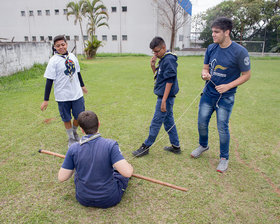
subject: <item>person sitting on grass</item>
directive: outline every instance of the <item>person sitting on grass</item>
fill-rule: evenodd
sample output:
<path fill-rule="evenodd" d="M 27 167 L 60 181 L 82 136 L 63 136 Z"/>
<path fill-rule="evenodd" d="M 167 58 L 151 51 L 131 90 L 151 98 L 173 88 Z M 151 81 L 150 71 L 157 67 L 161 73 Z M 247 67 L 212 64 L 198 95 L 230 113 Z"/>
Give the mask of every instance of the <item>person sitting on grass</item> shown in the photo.
<path fill-rule="evenodd" d="M 54 91 L 55 99 L 58 103 L 59 112 L 67 132 L 68 138 L 68 147 L 75 142 L 79 141 L 79 137 L 76 130 L 78 126 L 77 119 L 79 113 L 85 110 L 84 100 L 83 93 L 89 93 L 84 85 L 82 77 L 80 72 L 80 68 L 78 60 L 74 54 L 68 52 L 67 49 L 68 46 L 64 35 L 59 35 L 54 38 L 54 45 L 53 43 L 54 54 L 49 61 L 44 76 L 47 79 L 46 82 L 44 100 L 41 106 L 41 110 L 43 111 L 47 109 L 49 100 L 49 96 L 51 91 L 52 85 L 54 82 Z M 73 126 L 71 122 L 71 110 L 74 117 Z"/>
<path fill-rule="evenodd" d="M 110 139 L 106 139 L 101 136 L 98 131 L 99 127 L 99 123 L 97 115 L 91 111 L 84 111 L 79 114 L 78 119 L 78 123 L 85 134 L 82 138 L 79 143 L 72 144 L 67 151 L 65 159 L 58 173 L 58 180 L 62 182 L 69 179 L 75 171 L 76 198 L 81 205 L 93 207 L 106 208 L 114 206 L 121 201 L 123 194 L 127 187 L 129 179 L 133 173 L 133 168 L 124 158 L 116 141 Z"/>

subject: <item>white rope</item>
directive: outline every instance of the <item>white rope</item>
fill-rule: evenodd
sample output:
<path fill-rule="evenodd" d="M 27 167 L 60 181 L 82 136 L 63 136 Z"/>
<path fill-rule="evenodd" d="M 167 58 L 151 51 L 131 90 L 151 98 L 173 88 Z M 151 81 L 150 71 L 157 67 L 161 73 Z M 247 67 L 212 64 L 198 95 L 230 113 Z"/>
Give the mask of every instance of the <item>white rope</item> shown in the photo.
<path fill-rule="evenodd" d="M 203 88 L 199 91 L 199 93 L 189 105 L 186 109 L 178 119 L 172 126 L 168 131 L 165 132 L 167 133 L 165 133 L 156 141 L 151 145 L 153 146 L 158 143 L 158 142 L 162 140 L 162 139 L 176 124 L 176 122 L 178 122 L 184 115 L 189 109 L 201 94 L 201 91 L 202 93 L 204 89 L 208 84 L 210 82 L 207 82 Z M 133 156 L 132 160 L 133 159 L 136 157 L 139 157 L 140 156 L 148 150 L 150 149 L 148 148 L 146 149 L 142 152 L 136 156 Z"/>

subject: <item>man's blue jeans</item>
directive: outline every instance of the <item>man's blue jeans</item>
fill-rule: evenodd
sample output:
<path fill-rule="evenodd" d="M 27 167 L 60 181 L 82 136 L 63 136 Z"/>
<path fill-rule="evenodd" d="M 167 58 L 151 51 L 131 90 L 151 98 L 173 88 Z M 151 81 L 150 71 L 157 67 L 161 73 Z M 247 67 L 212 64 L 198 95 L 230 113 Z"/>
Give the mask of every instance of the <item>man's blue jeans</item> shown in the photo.
<path fill-rule="evenodd" d="M 198 119 L 199 143 L 201 146 L 206 147 L 208 146 L 208 127 L 210 119 L 214 111 L 216 111 L 217 122 L 217 126 L 219 134 L 220 144 L 220 158 L 224 158 L 229 159 L 229 150 L 230 136 L 228 124 L 234 103 L 234 95 L 227 97 L 221 98 L 218 102 L 218 98 L 208 96 L 204 93 L 201 97 L 199 106 Z"/>
<path fill-rule="evenodd" d="M 175 97 L 171 97 L 167 98 L 166 103 L 166 112 L 162 112 L 161 109 L 162 98 L 158 97 L 156 105 L 155 110 L 154 116 L 151 122 L 149 134 L 148 138 L 146 139 L 144 143 L 146 146 L 150 146 L 154 143 L 162 125 L 163 124 L 166 131 L 168 131 L 169 138 L 172 145 L 176 146 L 180 146 L 179 140 L 177 132 L 175 122 L 174 124 L 173 112 L 173 108 Z"/>

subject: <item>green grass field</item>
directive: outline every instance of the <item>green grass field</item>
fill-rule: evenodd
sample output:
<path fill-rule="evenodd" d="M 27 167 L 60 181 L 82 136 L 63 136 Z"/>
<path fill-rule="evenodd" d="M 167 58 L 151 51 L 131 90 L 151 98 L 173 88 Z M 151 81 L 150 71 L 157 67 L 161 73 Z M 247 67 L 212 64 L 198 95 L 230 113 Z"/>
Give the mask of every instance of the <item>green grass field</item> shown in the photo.
<path fill-rule="evenodd" d="M 31 69 L 9 77 L 0 78 L 0 189 L 0 223 L 247 223 L 280 223 L 280 116 L 279 59 L 270 58 L 260 59 L 252 58 L 252 78 L 239 88 L 230 122 L 231 137 L 229 170 L 224 174 L 216 173 L 219 151 L 219 142 L 215 115 L 211 118 L 210 129 L 210 149 L 198 159 L 189 158 L 191 151 L 198 145 L 197 118 L 199 95 L 203 87 L 203 83 L 200 77 L 203 61 L 203 57 L 180 57 L 178 71 L 180 91 L 175 101 L 174 114 L 183 153 L 177 156 L 163 150 L 164 146 L 169 145 L 169 140 L 162 127 L 156 143 L 151 149 L 149 155 L 141 158 L 133 158 L 131 152 L 139 147 L 148 135 L 149 127 L 153 115 L 156 99 L 153 93 L 153 76 L 149 64 L 150 58 L 146 56 L 100 57 L 93 61 L 80 60 L 83 78 L 89 92 L 85 97 L 86 109 L 96 111 L 101 123 L 100 132 L 104 137 L 117 140 L 125 157 L 134 167 L 135 173 L 187 188 L 189 192 L 183 192 L 135 178 L 131 179 L 127 190 L 120 204 L 106 210 L 81 206 L 76 200 L 73 178 L 63 183 L 57 182 L 57 173 L 63 161 L 61 158 L 37 153 L 39 148 L 63 154 L 67 152 L 67 138 L 52 91 L 48 109 L 43 112 L 39 111 L 43 99 L 45 82 L 43 75 L 45 66 L 37 65 Z"/>

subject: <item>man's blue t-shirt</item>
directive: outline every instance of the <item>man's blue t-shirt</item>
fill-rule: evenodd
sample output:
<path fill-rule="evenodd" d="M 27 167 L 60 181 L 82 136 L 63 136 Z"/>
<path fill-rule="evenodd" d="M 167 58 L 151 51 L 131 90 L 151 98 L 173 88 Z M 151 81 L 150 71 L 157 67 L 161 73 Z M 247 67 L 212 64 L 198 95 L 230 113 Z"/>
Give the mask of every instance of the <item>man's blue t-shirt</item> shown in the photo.
<path fill-rule="evenodd" d="M 117 181 L 113 176 L 114 168 L 111 166 L 124 158 L 120 151 L 118 144 L 116 141 L 109 139 L 102 138 L 101 136 L 95 136 L 89 135 L 85 138 L 96 137 L 96 138 L 82 144 L 76 143 L 70 146 L 68 150 L 64 161 L 61 168 L 72 170 L 75 169 L 76 198 L 81 203 L 101 207 L 109 207 L 111 203 L 119 199 L 119 190 Z"/>
<path fill-rule="evenodd" d="M 169 52 L 165 52 L 167 53 L 160 59 L 158 67 L 156 71 L 154 93 L 155 94 L 160 97 L 163 97 L 166 85 L 166 83 L 173 83 L 169 95 L 169 97 L 175 97 L 179 90 L 179 87 L 177 77 L 177 56 L 172 53 Z"/>
<path fill-rule="evenodd" d="M 209 64 L 209 72 L 211 76 L 211 80 L 216 84 L 214 85 L 211 81 L 206 83 L 206 87 L 204 91 L 207 95 L 215 97 L 219 97 L 220 95 L 215 88 L 215 85 L 227 84 L 235 80 L 240 77 L 240 72 L 250 71 L 250 61 L 249 57 L 248 52 L 244 47 L 240 45 L 233 41 L 230 46 L 226 48 L 222 48 L 217 44 L 214 43 L 208 46 L 206 53 L 205 52 L 204 64 Z M 237 87 L 235 87 L 222 94 L 224 97 L 229 96 L 235 94 Z"/>

